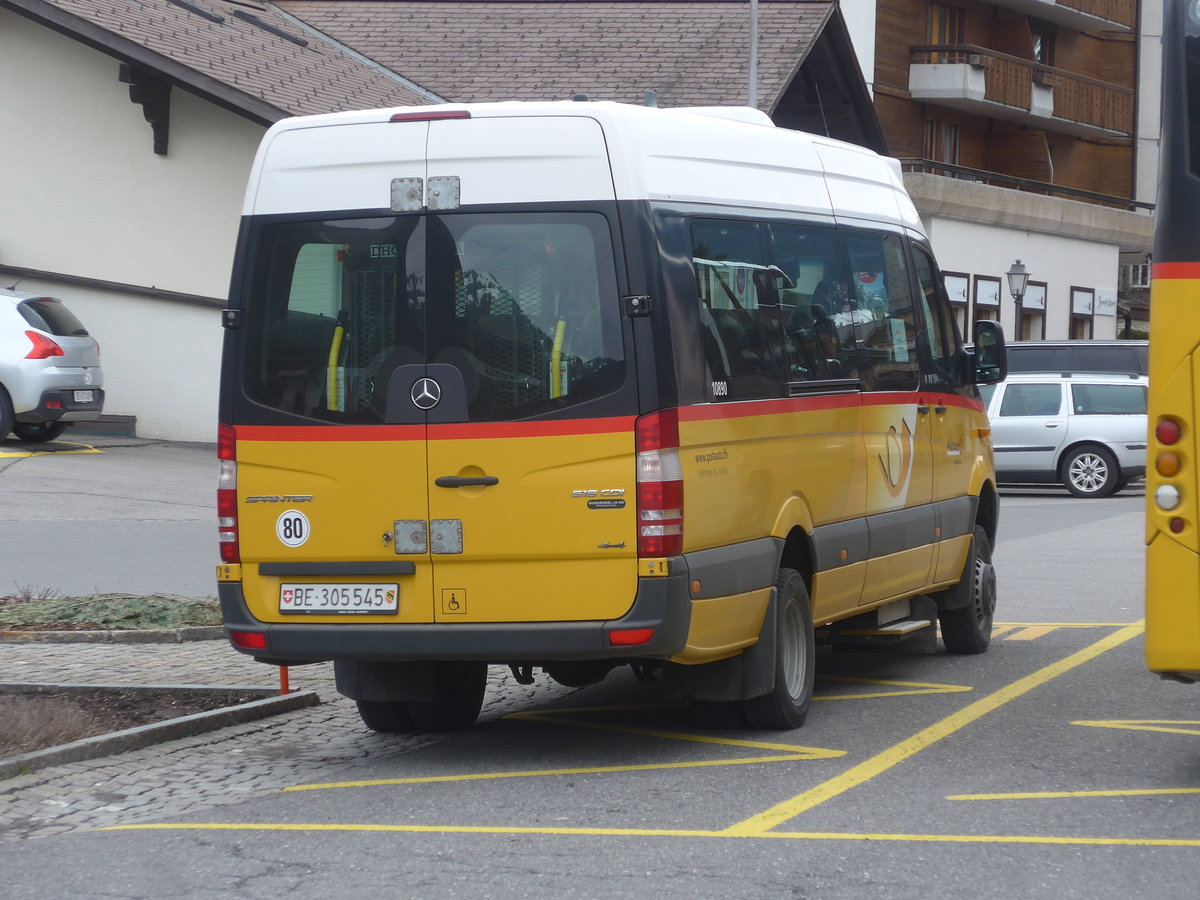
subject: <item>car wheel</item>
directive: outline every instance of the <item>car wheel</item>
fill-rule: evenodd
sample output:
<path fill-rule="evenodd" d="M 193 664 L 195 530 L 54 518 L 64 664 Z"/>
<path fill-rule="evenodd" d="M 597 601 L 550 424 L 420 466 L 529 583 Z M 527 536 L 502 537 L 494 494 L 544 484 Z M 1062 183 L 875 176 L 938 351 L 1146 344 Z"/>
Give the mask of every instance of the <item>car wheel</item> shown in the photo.
<path fill-rule="evenodd" d="M 742 708 L 747 723 L 752 728 L 782 730 L 798 728 L 804 723 L 811 702 L 815 678 L 815 638 L 807 590 L 801 575 L 794 569 L 784 568 L 779 570 L 776 586 L 776 608 L 777 612 L 775 681 L 773 689 L 767 694 L 744 701 Z"/>
<path fill-rule="evenodd" d="M 938 615 L 942 641 L 949 654 L 977 654 L 985 652 L 990 642 L 997 594 L 990 542 L 987 533 L 981 526 L 976 525 L 967 559 L 959 583 L 949 590 L 960 601 L 953 608 L 940 610 Z M 966 592 L 966 603 L 962 603 L 961 592 Z"/>
<path fill-rule="evenodd" d="M 1073 449 L 1064 460 L 1062 466 L 1063 482 L 1070 493 L 1078 497 L 1102 497 L 1107 496 L 1116 490 L 1119 480 L 1119 470 L 1113 455 L 1104 448 L 1096 446 L 1087 446 Z"/>
<path fill-rule="evenodd" d="M 0 385 L 0 441 L 4 440 L 13 429 L 15 422 L 13 409 L 11 401 L 5 389 Z"/>
<path fill-rule="evenodd" d="M 66 422 L 48 421 L 39 423 L 14 423 L 12 431 L 22 442 L 47 442 L 58 438 L 66 429 Z"/>

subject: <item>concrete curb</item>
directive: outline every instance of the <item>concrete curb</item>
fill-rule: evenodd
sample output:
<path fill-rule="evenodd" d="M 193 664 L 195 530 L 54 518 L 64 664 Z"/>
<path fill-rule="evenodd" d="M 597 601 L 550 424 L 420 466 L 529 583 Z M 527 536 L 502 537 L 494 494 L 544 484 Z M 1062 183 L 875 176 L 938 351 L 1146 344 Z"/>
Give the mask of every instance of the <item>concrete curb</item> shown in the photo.
<path fill-rule="evenodd" d="M 301 691 L 278 696 L 277 689 L 258 686 L 170 685 L 98 685 L 4 684 L 0 683 L 0 689 L 23 692 L 81 689 L 117 689 L 127 691 L 148 690 L 176 690 L 220 692 L 259 692 L 265 695 L 263 699 L 101 735 L 0 760 L 0 780 L 35 771 L 46 767 L 87 760 L 143 748 L 160 742 L 198 735 L 230 726 L 258 720 L 277 714 L 314 706 L 321 702 L 315 691 Z"/>
<path fill-rule="evenodd" d="M 178 643 L 203 640 L 213 640 L 222 638 L 226 635 L 223 626 L 196 626 L 173 629 L 143 630 L 129 630 L 59 631 L 55 630 L 43 631 L 0 630 L 0 642 L 31 643 L 116 643 L 127 644 L 150 643 Z"/>

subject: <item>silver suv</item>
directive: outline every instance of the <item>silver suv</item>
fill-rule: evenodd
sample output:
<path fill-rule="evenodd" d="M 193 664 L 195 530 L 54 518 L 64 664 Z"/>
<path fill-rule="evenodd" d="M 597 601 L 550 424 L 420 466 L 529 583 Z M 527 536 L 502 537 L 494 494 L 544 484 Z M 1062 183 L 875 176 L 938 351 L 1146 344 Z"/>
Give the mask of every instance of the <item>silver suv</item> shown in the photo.
<path fill-rule="evenodd" d="M 69 421 L 93 418 L 101 412 L 104 400 L 98 343 L 61 301 L 51 297 L 25 294 L 0 288 L 0 441 L 13 432 L 22 441 L 48 441 L 58 437 Z"/>
<path fill-rule="evenodd" d="M 1061 483 L 1076 497 L 1104 497 L 1145 473 L 1147 432 L 1146 399 L 1147 377 L 1135 375 L 1020 373 L 1009 375 L 1005 382 L 981 387 L 989 415 L 998 481 L 1012 483 Z"/>

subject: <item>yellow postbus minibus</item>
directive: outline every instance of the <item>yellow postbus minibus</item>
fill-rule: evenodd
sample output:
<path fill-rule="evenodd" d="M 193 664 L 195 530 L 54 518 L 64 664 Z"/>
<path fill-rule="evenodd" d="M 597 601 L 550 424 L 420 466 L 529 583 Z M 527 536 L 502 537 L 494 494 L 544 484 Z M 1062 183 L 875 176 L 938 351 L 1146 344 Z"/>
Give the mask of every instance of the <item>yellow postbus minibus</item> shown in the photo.
<path fill-rule="evenodd" d="M 1167 0 L 1163 30 L 1162 93 L 1162 135 L 1151 288 L 1151 326 L 1148 403 L 1149 430 L 1146 487 L 1146 658 L 1149 669 L 1170 678 L 1191 682 L 1200 680 L 1200 534 L 1198 524 L 1197 427 L 1200 423 L 1197 394 L 1200 339 L 1200 7 L 1192 0 Z"/>
<path fill-rule="evenodd" d="M 488 665 L 504 665 L 525 682 L 539 669 L 566 685 L 593 683 L 623 663 L 662 681 L 665 695 L 766 729 L 802 724 L 813 692 L 815 642 L 889 641 L 940 629 L 947 651 L 976 654 L 987 648 L 996 593 L 990 554 L 999 516 L 988 427 L 976 385 L 1004 377 L 1003 337 L 993 323 L 977 323 L 974 352 L 964 351 L 935 261 L 895 162 L 855 146 L 775 127 L 753 109 L 653 109 L 610 103 L 447 105 L 285 119 L 266 133 L 247 190 L 226 325 L 219 430 L 220 602 L 233 646 L 273 665 L 333 660 L 338 690 L 356 700 L 364 723 L 379 731 L 441 730 L 470 724 L 479 713 Z"/>

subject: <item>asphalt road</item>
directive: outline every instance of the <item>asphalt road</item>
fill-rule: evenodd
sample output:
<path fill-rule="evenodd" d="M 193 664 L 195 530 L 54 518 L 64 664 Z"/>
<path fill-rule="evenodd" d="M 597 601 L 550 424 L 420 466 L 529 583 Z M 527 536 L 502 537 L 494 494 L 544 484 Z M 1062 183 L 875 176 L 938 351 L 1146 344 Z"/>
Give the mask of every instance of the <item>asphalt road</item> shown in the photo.
<path fill-rule="evenodd" d="M 316 769 L 278 737 L 261 752 L 283 790 L 246 792 L 209 775 L 210 799 L 192 809 L 132 817 L 112 830 L 80 831 L 0 845 L 0 897 L 331 897 L 606 898 L 671 895 L 722 898 L 1194 897 L 1200 834 L 1199 688 L 1162 682 L 1144 671 L 1141 637 L 1142 499 L 1138 493 L 1083 501 L 1051 491 L 1005 491 L 996 557 L 1001 601 L 991 649 L 978 658 L 932 653 L 821 654 L 816 699 L 806 727 L 793 732 L 697 730 L 684 709 L 661 704 L 654 688 L 617 674 L 599 686 L 522 695 L 510 678 L 494 678 L 485 712 L 473 729 L 436 737 L 367 736 L 328 755 Z M 173 464 L 196 453 L 209 485 L 198 450 L 112 447 L 103 455 L 130 460 L 139 486 L 181 476 Z M 127 516 L 109 526 L 119 558 L 119 534 L 147 507 L 133 499 Z M 0 500 L 24 496 L 0 457 Z M 159 532 L 180 541 L 168 554 L 184 554 L 189 542 L 163 520 Z M 67 456 L 27 461 L 48 470 Z M 120 490 L 101 493 L 122 510 Z M 85 466 L 103 456 L 71 456 Z M 230 772 L 245 758 L 228 756 Z"/>

